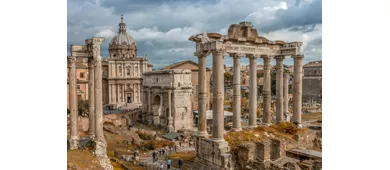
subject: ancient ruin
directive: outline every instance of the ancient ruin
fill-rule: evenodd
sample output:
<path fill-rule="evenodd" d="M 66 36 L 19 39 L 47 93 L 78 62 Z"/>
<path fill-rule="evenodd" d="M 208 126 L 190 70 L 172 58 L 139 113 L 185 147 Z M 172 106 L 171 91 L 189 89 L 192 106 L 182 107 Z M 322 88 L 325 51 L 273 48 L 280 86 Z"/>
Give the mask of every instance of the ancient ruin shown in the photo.
<path fill-rule="evenodd" d="M 173 69 L 171 70 L 165 70 L 153 71 L 144 73 L 142 93 L 143 91 L 143 122 L 157 126 L 161 126 L 165 128 L 170 132 L 179 130 L 180 129 L 186 129 L 193 130 L 192 105 L 192 94 L 191 71 L 189 70 Z"/>
<path fill-rule="evenodd" d="M 270 59 L 275 58 L 278 64 L 278 76 L 277 80 L 278 88 L 277 103 L 278 121 L 284 121 L 281 115 L 283 112 L 283 90 L 282 86 L 283 82 L 283 72 L 281 65 L 285 56 L 291 56 L 294 60 L 294 88 L 293 92 L 294 96 L 293 105 L 293 121 L 297 126 L 301 126 L 302 83 L 302 60 L 304 56 L 301 52 L 302 42 L 286 42 L 278 40 L 272 41 L 258 35 L 257 30 L 253 28 L 250 22 L 242 22 L 239 24 L 232 24 L 228 30 L 228 35 L 223 35 L 216 33 L 203 33 L 192 36 L 188 39 L 196 43 L 196 51 L 194 54 L 198 57 L 200 66 L 199 75 L 200 89 L 204 89 L 206 85 L 200 78 L 204 77 L 205 69 L 205 57 L 212 53 L 213 65 L 213 129 L 212 138 L 209 139 L 204 125 L 207 121 L 204 119 L 206 111 L 205 107 L 199 106 L 199 124 L 198 128 L 199 134 L 196 136 L 195 145 L 197 156 L 195 161 L 196 167 L 203 167 L 200 169 L 233 169 L 234 165 L 232 163 L 228 144 L 224 139 L 224 121 L 223 113 L 224 89 L 223 72 L 224 66 L 223 61 L 223 57 L 228 54 L 233 57 L 246 56 L 250 61 L 250 89 L 249 112 L 249 129 L 258 126 L 256 113 L 257 99 L 256 73 L 256 58 L 261 57 L 264 62 L 264 69 L 265 73 L 264 78 L 263 101 L 263 125 L 270 125 L 270 119 L 271 98 L 270 87 Z M 240 129 L 239 116 L 235 116 L 235 129 Z M 234 100 L 234 110 L 238 110 L 239 104 L 238 100 Z M 234 70 L 240 69 L 236 58 L 234 61 Z M 199 104 L 205 103 L 203 98 L 199 97 Z M 234 84 L 235 88 L 239 88 L 240 84 Z M 234 90 L 234 95 L 238 95 L 238 91 Z M 237 71 L 233 72 L 237 75 Z"/>

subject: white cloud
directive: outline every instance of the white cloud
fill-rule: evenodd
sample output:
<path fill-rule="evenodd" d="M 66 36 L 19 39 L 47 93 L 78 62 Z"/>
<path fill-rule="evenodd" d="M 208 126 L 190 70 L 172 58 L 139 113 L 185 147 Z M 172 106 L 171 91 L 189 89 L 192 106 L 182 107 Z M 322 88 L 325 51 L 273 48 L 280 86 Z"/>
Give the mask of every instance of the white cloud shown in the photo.
<path fill-rule="evenodd" d="M 288 9 L 287 3 L 283 1 L 281 2 L 277 5 L 272 7 L 264 7 L 264 10 L 275 11 L 280 10 L 278 9 L 283 9 L 284 10 Z"/>
<path fill-rule="evenodd" d="M 199 33 L 200 31 L 191 27 L 178 28 L 174 28 L 166 32 L 159 31 L 157 27 L 152 27 L 154 28 L 144 28 L 137 30 L 129 30 L 128 33 L 137 41 L 152 41 L 177 42 L 189 42 L 188 38 L 192 35 Z"/>
<path fill-rule="evenodd" d="M 95 35 L 99 37 L 103 37 L 109 39 L 110 39 L 116 35 L 117 34 L 110 29 L 105 29 L 101 31 L 95 34 Z"/>

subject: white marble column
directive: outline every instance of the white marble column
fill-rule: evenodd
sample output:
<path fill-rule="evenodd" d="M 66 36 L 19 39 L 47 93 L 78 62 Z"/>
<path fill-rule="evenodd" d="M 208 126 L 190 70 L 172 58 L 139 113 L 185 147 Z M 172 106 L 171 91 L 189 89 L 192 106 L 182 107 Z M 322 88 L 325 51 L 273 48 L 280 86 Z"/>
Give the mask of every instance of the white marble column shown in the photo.
<path fill-rule="evenodd" d="M 262 59 L 263 57 L 264 65 L 264 76 L 263 95 L 263 124 L 265 125 L 269 125 L 270 123 L 271 115 L 271 76 L 270 72 L 271 70 L 271 62 L 270 64 L 271 59 L 270 56 L 261 56 Z"/>
<path fill-rule="evenodd" d="M 152 125 L 153 115 L 152 111 L 152 107 L 151 103 L 152 103 L 151 95 L 152 91 L 151 93 L 151 88 L 149 88 L 148 93 L 148 115 L 147 120 L 148 118 L 148 124 L 151 125 Z"/>
<path fill-rule="evenodd" d="M 119 88 L 120 84 L 117 84 L 116 89 L 117 87 L 117 91 L 116 91 L 117 93 L 116 98 L 118 104 L 120 102 L 120 98 L 119 93 L 120 93 Z"/>
<path fill-rule="evenodd" d="M 283 104 L 283 69 L 284 71 L 283 61 L 285 57 L 286 56 L 275 56 L 276 62 L 277 71 L 276 74 L 276 122 L 282 122 L 284 121 L 283 114 L 283 109 L 284 111 Z"/>
<path fill-rule="evenodd" d="M 290 73 L 287 69 L 284 73 L 284 89 L 283 91 L 284 95 L 283 99 L 284 97 L 283 103 L 284 101 L 284 115 L 287 116 L 287 117 L 285 117 L 285 120 L 288 121 L 290 121 L 286 118 L 289 117 L 288 114 L 289 116 L 289 85 L 290 77 Z"/>
<path fill-rule="evenodd" d="M 224 105 L 223 107 L 224 99 L 224 77 L 223 73 L 224 69 L 224 64 L 223 60 L 224 56 L 223 57 L 224 52 L 222 51 L 214 51 L 212 52 L 213 56 L 213 107 L 213 134 L 212 136 L 214 141 L 222 142 L 224 139 L 223 135 L 224 133 Z"/>
<path fill-rule="evenodd" d="M 198 69 L 198 84 L 199 82 L 198 93 L 198 135 L 206 137 L 207 136 L 208 136 L 207 130 L 206 111 L 206 100 L 207 96 L 206 87 L 206 60 L 207 54 L 199 54 L 198 57 L 199 68 Z"/>
<path fill-rule="evenodd" d="M 109 104 L 112 104 L 112 86 L 109 82 L 108 84 L 109 92 Z"/>
<path fill-rule="evenodd" d="M 233 60 L 233 105 L 233 127 L 235 131 L 240 131 L 242 130 L 241 123 L 241 87 L 240 78 L 241 80 L 240 71 L 240 63 L 241 55 L 239 54 L 232 54 Z"/>
<path fill-rule="evenodd" d="M 294 59 L 294 80 L 293 99 L 293 123 L 297 125 L 298 127 L 302 127 L 301 123 L 301 119 L 302 99 L 302 72 L 303 74 L 302 64 L 304 56 L 305 55 L 296 55 L 291 57 Z"/>
<path fill-rule="evenodd" d="M 249 121 L 248 128 L 253 128 L 257 126 L 257 72 L 256 59 L 258 58 L 252 55 L 247 55 L 247 59 L 248 57 L 250 61 L 250 79 L 249 99 Z"/>
<path fill-rule="evenodd" d="M 94 89 L 94 66 L 93 59 L 94 58 L 90 57 L 88 59 L 88 84 L 89 98 L 88 103 L 89 101 L 89 130 L 88 128 L 89 133 L 88 133 L 90 138 L 93 139 L 94 139 L 95 135 L 95 108 Z"/>
<path fill-rule="evenodd" d="M 76 67 L 76 57 L 71 57 L 67 58 L 69 70 L 68 74 L 69 88 L 69 98 L 70 118 L 70 137 L 69 141 L 70 145 L 70 149 L 73 150 L 78 148 L 79 139 L 77 122 L 78 116 L 77 111 L 78 113 L 77 104 L 77 88 Z"/>

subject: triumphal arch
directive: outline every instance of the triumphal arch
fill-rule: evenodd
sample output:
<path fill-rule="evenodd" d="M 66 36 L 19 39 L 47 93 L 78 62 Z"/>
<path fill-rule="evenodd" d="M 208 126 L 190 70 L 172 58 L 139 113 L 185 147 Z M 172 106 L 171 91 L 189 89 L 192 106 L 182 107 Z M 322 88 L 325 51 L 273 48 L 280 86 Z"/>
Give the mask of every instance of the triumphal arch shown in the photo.
<path fill-rule="evenodd" d="M 242 23 L 229 25 L 228 35 L 223 35 L 216 33 L 204 33 L 191 36 L 189 40 L 196 43 L 196 50 L 194 54 L 198 57 L 199 67 L 199 92 L 198 96 L 199 110 L 199 117 L 198 134 L 195 138 L 195 144 L 197 155 L 195 162 L 196 166 L 201 169 L 233 169 L 229 147 L 227 143 L 224 139 L 224 79 L 223 71 L 224 67 L 223 58 L 227 55 L 233 57 L 233 115 L 233 129 L 237 131 L 242 131 L 241 123 L 240 82 L 240 58 L 246 56 L 250 62 L 250 85 L 249 108 L 249 123 L 247 128 L 253 128 L 258 125 L 256 112 L 257 98 L 257 81 L 256 59 L 262 57 L 264 64 L 264 77 L 263 100 L 263 116 L 262 125 L 269 125 L 271 122 L 270 111 L 271 113 L 271 59 L 275 59 L 277 64 L 276 87 L 276 121 L 279 122 L 285 121 L 283 115 L 287 100 L 283 100 L 287 93 L 283 86 L 283 61 L 286 56 L 291 56 L 294 60 L 293 106 L 293 123 L 301 127 L 302 78 L 302 62 L 303 58 L 302 49 L 302 42 L 285 42 L 280 40 L 272 41 L 259 35 L 250 22 L 240 22 Z M 213 99 L 213 125 L 212 138 L 209 140 L 206 128 L 206 83 L 204 78 L 206 71 L 206 57 L 212 53 Z"/>

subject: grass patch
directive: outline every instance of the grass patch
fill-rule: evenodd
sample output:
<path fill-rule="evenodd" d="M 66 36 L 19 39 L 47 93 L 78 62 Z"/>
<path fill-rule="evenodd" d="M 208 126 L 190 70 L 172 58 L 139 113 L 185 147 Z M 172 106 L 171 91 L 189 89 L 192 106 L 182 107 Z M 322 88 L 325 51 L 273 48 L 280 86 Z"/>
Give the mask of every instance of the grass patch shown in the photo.
<path fill-rule="evenodd" d="M 135 132 L 137 133 L 139 137 L 143 140 L 150 140 L 155 138 L 151 135 L 140 131 Z"/>
<path fill-rule="evenodd" d="M 231 132 L 227 133 L 224 137 L 225 139 L 229 144 L 229 145 L 231 148 L 233 150 L 237 149 L 237 146 L 242 143 L 248 141 L 256 141 L 260 140 L 264 138 L 260 133 L 252 131 L 244 130 L 245 131 L 235 132 Z"/>
<path fill-rule="evenodd" d="M 178 153 L 173 153 L 168 157 L 171 159 L 179 159 L 187 161 L 191 161 L 195 160 L 196 156 L 196 152 L 176 152 Z"/>
<path fill-rule="evenodd" d="M 90 151 L 84 150 L 85 151 L 77 150 L 71 150 L 67 152 L 67 159 L 68 163 L 72 164 L 82 169 L 103 169 L 98 162 L 98 161 L 93 155 Z"/>
<path fill-rule="evenodd" d="M 170 145 L 174 145 L 174 142 L 172 142 L 165 140 L 157 140 L 154 139 L 150 140 L 141 142 L 141 146 L 142 146 L 148 149 L 149 150 L 156 150 L 154 149 L 165 147 Z"/>
<path fill-rule="evenodd" d="M 118 163 L 114 161 L 110 160 L 111 165 L 113 166 L 113 170 L 124 170 L 124 169 L 121 164 Z"/>

